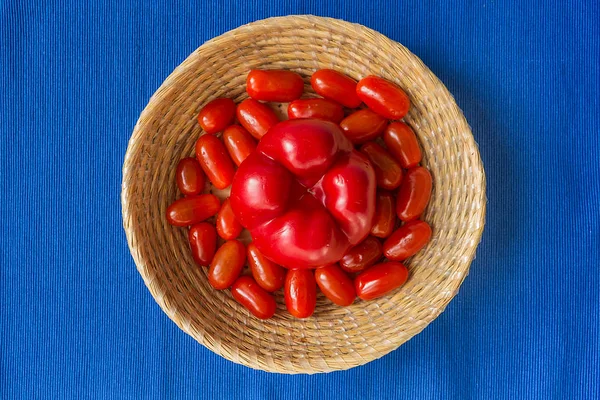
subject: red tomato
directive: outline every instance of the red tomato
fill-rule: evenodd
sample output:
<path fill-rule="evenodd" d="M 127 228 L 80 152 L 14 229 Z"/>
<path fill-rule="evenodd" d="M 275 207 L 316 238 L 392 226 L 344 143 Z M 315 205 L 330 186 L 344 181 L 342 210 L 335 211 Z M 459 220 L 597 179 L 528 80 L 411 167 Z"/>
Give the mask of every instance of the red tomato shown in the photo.
<path fill-rule="evenodd" d="M 233 100 L 228 98 L 218 98 L 211 101 L 203 107 L 198 116 L 198 121 L 202 129 L 209 134 L 214 134 L 221 131 L 233 122 L 235 116 L 236 106 Z"/>
<path fill-rule="evenodd" d="M 239 104 L 237 108 L 237 117 L 241 125 L 254 137 L 258 139 L 265 135 L 270 128 L 279 122 L 278 118 L 274 111 L 266 105 L 259 102 L 253 99 L 246 99 Z"/>
<path fill-rule="evenodd" d="M 401 167 L 395 159 L 380 145 L 374 142 L 370 142 L 365 144 L 361 147 L 361 151 L 368 157 L 375 171 L 378 186 L 384 189 L 392 190 L 400 186 L 403 176 L 403 172 Z"/>
<path fill-rule="evenodd" d="M 354 281 L 356 292 L 359 298 L 366 300 L 371 300 L 382 296 L 390 292 L 403 285 L 406 281 L 408 277 L 408 269 L 402 264 L 398 262 L 387 262 L 378 264 L 359 274 Z"/>
<path fill-rule="evenodd" d="M 193 258 L 198 265 L 208 267 L 212 260 L 216 251 L 217 235 L 215 227 L 211 224 L 203 222 L 193 225 L 190 229 L 188 235 Z"/>
<path fill-rule="evenodd" d="M 409 221 L 418 218 L 424 211 L 430 199 L 432 187 L 432 178 L 428 170 L 422 167 L 415 167 L 407 171 L 407 172 L 397 195 L 396 212 L 398 217 L 403 221 Z"/>
<path fill-rule="evenodd" d="M 229 197 L 223 203 L 217 215 L 216 220 L 216 227 L 218 235 L 223 239 L 228 240 L 237 238 L 240 234 L 243 228 L 235 216 L 231 207 Z"/>
<path fill-rule="evenodd" d="M 328 69 L 321 69 L 312 74 L 311 80 L 311 84 L 316 93 L 328 99 L 332 100 L 349 108 L 357 108 L 361 103 L 361 102 L 356 93 L 356 88 L 357 82 L 351 78 L 334 70 Z"/>
<path fill-rule="evenodd" d="M 288 107 L 288 115 L 289 119 L 308 118 L 314 118 L 328 120 L 338 124 L 344 117 L 344 112 L 341 105 L 330 100 L 318 98 L 312 98 L 310 99 L 301 99 L 291 102 Z"/>
<path fill-rule="evenodd" d="M 255 69 L 250 71 L 247 77 L 247 83 L 246 91 L 251 98 L 261 101 L 282 102 L 289 102 L 300 98 L 304 89 L 304 83 L 302 77 L 298 74 L 294 72 L 286 70 L 259 70 Z"/>
<path fill-rule="evenodd" d="M 416 135 L 410 127 L 402 122 L 392 122 L 386 129 L 383 135 L 384 142 L 390 153 L 392 153 L 400 163 L 403 168 L 407 169 L 415 166 L 422 160 L 422 155 Z"/>
<path fill-rule="evenodd" d="M 341 121 L 340 126 L 344 132 L 345 135 L 355 144 L 361 144 L 375 139 L 384 131 L 388 123 L 388 121 L 372 111 L 368 109 L 362 109 L 351 114 Z"/>
<path fill-rule="evenodd" d="M 229 240 L 222 245 L 217 251 L 213 259 L 208 272 L 208 278 L 209 282 L 215 289 L 222 290 L 231 286 L 241 273 L 246 260 L 246 250 L 244 245 L 240 242 L 236 240 Z"/>
<path fill-rule="evenodd" d="M 292 316 L 299 318 L 305 318 L 309 317 L 313 314 L 316 304 L 316 284 L 313 270 L 307 269 L 295 269 L 293 270 L 288 270 L 285 281 L 284 294 L 285 302 L 288 310 Z"/>
<path fill-rule="evenodd" d="M 237 301 L 252 313 L 256 318 L 265 319 L 271 318 L 275 314 L 276 308 L 275 298 L 259 286 L 251 276 L 240 276 L 234 283 L 231 289 L 232 294 L 235 300 Z"/>
<path fill-rule="evenodd" d="M 351 279 L 336 264 L 332 264 L 327 266 L 317 268 L 315 271 L 315 279 L 317 284 L 326 297 L 334 303 L 340 306 L 347 306 L 353 303 L 356 296 L 355 288 Z"/>
<path fill-rule="evenodd" d="M 414 255 L 428 243 L 431 237 L 432 233 L 431 227 L 424 221 L 417 220 L 408 222 L 394 232 L 384 243 L 383 248 L 384 254 L 388 259 L 396 261 L 402 261 Z"/>
<path fill-rule="evenodd" d="M 377 195 L 375 215 L 373 225 L 371 229 L 371 235 L 381 238 L 386 238 L 393 232 L 396 220 L 395 204 L 395 200 L 392 193 L 380 191 Z"/>
<path fill-rule="evenodd" d="M 225 146 L 234 162 L 238 166 L 256 149 L 257 144 L 255 140 L 248 132 L 248 131 L 241 126 L 237 125 L 231 125 L 223 131 L 223 139 Z"/>
<path fill-rule="evenodd" d="M 406 93 L 397 85 L 382 78 L 374 76 L 369 76 L 360 80 L 357 85 L 356 90 L 358 97 L 372 110 L 385 118 L 394 120 L 403 118 L 409 110 L 410 106 L 410 100 Z"/>
<path fill-rule="evenodd" d="M 349 250 L 339 262 L 340 267 L 347 272 L 359 272 L 372 265 L 381 259 L 382 255 L 382 246 L 379 240 L 369 235 L 366 239 Z"/>
<path fill-rule="evenodd" d="M 247 248 L 247 259 L 254 278 L 259 285 L 268 292 L 273 292 L 283 287 L 286 274 L 286 269 L 274 263 L 266 258 L 252 242 Z"/>
<path fill-rule="evenodd" d="M 197 160 L 191 157 L 188 157 L 181 160 L 178 164 L 176 172 L 176 179 L 177 185 L 182 194 L 187 195 L 197 195 L 204 189 L 205 183 L 205 176 Z"/>
<path fill-rule="evenodd" d="M 235 172 L 235 168 L 231 159 L 227 153 L 226 149 L 222 142 L 216 137 L 212 135 L 203 135 L 197 140 L 195 148 L 196 156 L 203 170 L 208 177 L 211 183 L 218 189 L 224 189 L 231 185 Z"/>
<path fill-rule="evenodd" d="M 201 222 L 217 213 L 220 207 L 220 203 L 217 197 L 211 194 L 204 194 L 196 196 L 190 196 L 179 199 L 172 203 L 166 210 L 166 216 L 167 220 L 171 225 L 178 226 L 189 226 Z"/>

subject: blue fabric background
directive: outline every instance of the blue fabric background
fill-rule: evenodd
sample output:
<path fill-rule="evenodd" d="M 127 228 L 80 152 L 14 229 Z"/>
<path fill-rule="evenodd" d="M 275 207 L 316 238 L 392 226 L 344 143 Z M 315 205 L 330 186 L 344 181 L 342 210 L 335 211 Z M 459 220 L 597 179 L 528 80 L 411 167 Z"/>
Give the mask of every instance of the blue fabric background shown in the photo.
<path fill-rule="evenodd" d="M 600 177 L 600 4 L 596 1 L 530 1 L 401 2 L 380 0 L 316 1 L 210 1 L 184 4 L 169 1 L 129 2 L 106 0 L 91 2 L 0 0 L 0 263 L 0 398 L 81 398 L 384 399 L 396 398 L 445 399 L 600 399 L 599 199 Z M 408 46 L 449 87 L 473 129 L 487 173 L 489 199 L 486 229 L 469 277 L 444 314 L 408 343 L 380 360 L 349 371 L 315 376 L 283 376 L 254 371 L 219 358 L 178 329 L 157 306 L 135 269 L 122 228 L 120 200 L 121 168 L 127 143 L 139 113 L 167 75 L 204 41 L 246 22 L 270 16 L 304 13 L 332 16 L 364 24 Z"/>

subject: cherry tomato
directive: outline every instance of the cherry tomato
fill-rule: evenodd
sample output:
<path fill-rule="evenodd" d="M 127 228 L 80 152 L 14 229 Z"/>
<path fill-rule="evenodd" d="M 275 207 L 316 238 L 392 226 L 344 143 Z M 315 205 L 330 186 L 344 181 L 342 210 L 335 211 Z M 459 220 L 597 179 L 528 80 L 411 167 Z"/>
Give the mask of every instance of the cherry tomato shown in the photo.
<path fill-rule="evenodd" d="M 287 308 L 291 315 L 298 318 L 305 318 L 309 317 L 313 314 L 316 304 L 316 284 L 313 270 L 309 269 L 295 269 L 288 270 L 285 281 L 284 293 L 284 297 Z"/>
<path fill-rule="evenodd" d="M 408 269 L 402 264 L 398 262 L 387 262 L 378 264 L 359 274 L 354 281 L 356 292 L 359 298 L 366 300 L 370 300 L 378 298 L 390 292 L 403 285 L 406 281 L 408 277 Z"/>
<path fill-rule="evenodd" d="M 261 101 L 282 102 L 289 102 L 300 98 L 304 89 L 304 83 L 302 77 L 298 74 L 294 72 L 286 70 L 262 70 L 254 69 L 248 74 L 246 84 L 246 91 L 251 98 Z"/>
<path fill-rule="evenodd" d="M 166 210 L 166 216 L 167 220 L 171 225 L 178 226 L 189 226 L 201 222 L 217 213 L 220 207 L 220 203 L 217 197 L 211 194 L 204 194 L 196 196 L 190 196 L 179 199 L 172 203 Z"/>
<path fill-rule="evenodd" d="M 273 292 L 280 289 L 284 284 L 286 273 L 286 269 L 274 263 L 265 257 L 258 249 L 254 243 L 250 243 L 247 248 L 247 259 L 254 278 L 259 285 L 268 292 Z"/>
<path fill-rule="evenodd" d="M 428 170 L 422 167 L 415 167 L 407 171 L 407 172 L 397 195 L 396 212 L 398 217 L 403 221 L 409 221 L 418 218 L 424 211 L 430 199 L 432 187 L 432 178 Z"/>
<path fill-rule="evenodd" d="M 328 69 L 321 69 L 312 74 L 311 80 L 311 84 L 316 93 L 328 99 L 332 100 L 349 108 L 357 108 L 361 103 L 361 101 L 357 95 L 356 90 L 357 82 L 351 78 L 334 70 Z"/>
<path fill-rule="evenodd" d="M 228 98 L 218 98 L 211 101 L 203 107 L 198 116 L 198 121 L 202 129 L 209 134 L 214 134 L 221 131 L 231 124 L 235 118 L 236 106 L 233 100 Z"/>
<path fill-rule="evenodd" d="M 424 221 L 417 220 L 408 222 L 399 228 L 384 242 L 383 249 L 385 255 L 388 259 L 396 261 L 402 261 L 414 255 L 426 245 L 430 239 L 432 234 L 431 227 Z"/>
<path fill-rule="evenodd" d="M 240 276 L 233 284 L 231 291 L 234 299 L 242 305 L 258 318 L 263 319 L 271 318 L 275 314 L 276 308 L 276 303 L 275 298 L 258 285 L 251 276 Z"/>
<path fill-rule="evenodd" d="M 318 98 L 313 98 L 309 99 L 301 99 L 291 102 L 288 107 L 288 115 L 289 119 L 308 118 L 313 118 L 322 119 L 338 123 L 344 118 L 344 112 L 342 106 L 339 104 L 330 100 Z"/>
<path fill-rule="evenodd" d="M 238 125 L 231 125 L 224 130 L 223 135 L 223 139 L 225 146 L 234 162 L 238 166 L 256 149 L 257 144 L 254 138 L 250 135 L 246 129 Z"/>
<path fill-rule="evenodd" d="M 239 104 L 237 108 L 237 117 L 241 125 L 254 137 L 258 139 L 265 135 L 270 128 L 279 122 L 278 118 L 274 111 L 266 105 L 259 102 L 253 99 L 246 99 Z"/>
<path fill-rule="evenodd" d="M 388 192 L 380 191 L 377 194 L 375 215 L 373 225 L 371 229 L 371 235 L 381 238 L 386 238 L 393 232 L 396 219 L 395 204 L 395 200 L 392 194 Z"/>
<path fill-rule="evenodd" d="M 222 142 L 216 137 L 212 135 L 203 135 L 197 140 L 195 148 L 196 156 L 203 170 L 208 177 L 211 183 L 218 189 L 224 189 L 231 185 L 235 172 L 235 168 L 231 159 L 227 153 L 226 149 Z"/>
<path fill-rule="evenodd" d="M 315 271 L 315 279 L 317 284 L 326 297 L 334 303 L 340 306 L 347 306 L 353 303 L 356 296 L 355 288 L 353 282 L 340 267 L 335 264 L 332 264 L 327 266 L 317 268 Z"/>
<path fill-rule="evenodd" d="M 240 242 L 236 240 L 228 240 L 216 251 L 208 272 L 208 278 L 209 282 L 215 289 L 222 290 L 231 286 L 241 273 L 246 260 L 246 250 L 244 245 Z"/>
<path fill-rule="evenodd" d="M 239 236 L 243 229 L 242 225 L 238 221 L 231 207 L 229 197 L 223 203 L 217 215 L 216 220 L 216 227 L 218 235 L 222 238 L 226 240 L 234 239 Z"/>
<path fill-rule="evenodd" d="M 382 246 L 379 240 L 375 237 L 369 236 L 363 241 L 352 248 L 345 254 L 339 262 L 340 267 L 347 272 L 359 272 L 372 265 L 381 259 L 382 255 Z"/>
<path fill-rule="evenodd" d="M 341 121 L 340 126 L 348 138 L 355 144 L 361 144 L 375 139 L 384 131 L 388 123 L 388 121 L 379 115 L 368 109 L 362 109 L 351 114 Z"/>
<path fill-rule="evenodd" d="M 403 118 L 409 110 L 410 106 L 410 100 L 406 93 L 401 88 L 395 84 L 382 78 L 374 76 L 369 76 L 360 80 L 357 85 L 356 90 L 358 97 L 372 110 L 385 118 L 394 120 Z"/>
<path fill-rule="evenodd" d="M 215 227 L 211 224 L 203 222 L 193 225 L 190 229 L 188 235 L 193 258 L 198 265 L 208 267 L 212 260 L 216 251 L 217 235 Z"/>
<path fill-rule="evenodd" d="M 388 125 L 383 135 L 384 142 L 390 153 L 392 153 L 400 163 L 403 168 L 407 169 L 415 166 L 422 160 L 422 155 L 416 135 L 410 127 L 402 122 L 397 121 Z"/>
<path fill-rule="evenodd" d="M 191 157 L 188 157 L 181 160 L 178 164 L 176 172 L 176 179 L 177 185 L 182 194 L 187 195 L 197 195 L 202 191 L 205 185 L 205 176 L 197 160 Z"/>
<path fill-rule="evenodd" d="M 375 171 L 378 186 L 384 189 L 392 190 L 400 186 L 403 176 L 403 172 L 401 167 L 395 159 L 380 145 L 374 142 L 370 142 L 365 144 L 361 147 L 361 151 L 368 157 Z"/>

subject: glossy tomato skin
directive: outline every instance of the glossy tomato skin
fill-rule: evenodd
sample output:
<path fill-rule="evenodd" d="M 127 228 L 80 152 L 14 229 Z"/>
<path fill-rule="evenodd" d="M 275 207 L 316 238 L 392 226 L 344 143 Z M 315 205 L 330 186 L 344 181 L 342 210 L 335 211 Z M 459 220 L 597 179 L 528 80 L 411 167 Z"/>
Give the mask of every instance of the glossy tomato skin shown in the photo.
<path fill-rule="evenodd" d="M 247 77 L 246 88 L 248 95 L 255 100 L 275 102 L 290 102 L 301 97 L 304 89 L 304 83 L 302 77 L 298 74 L 292 71 L 284 70 L 261 70 L 255 69 L 250 71 Z"/>
<path fill-rule="evenodd" d="M 209 134 L 214 134 L 221 131 L 231 124 L 235 118 L 236 106 L 233 100 L 228 98 L 218 98 L 213 100 L 203 107 L 198 116 L 198 121 L 203 130 Z"/>
<path fill-rule="evenodd" d="M 408 277 L 408 269 L 402 264 L 398 262 L 385 262 L 374 266 L 364 271 L 357 276 L 354 281 L 356 292 L 359 298 L 363 300 L 372 300 L 383 296 L 403 285 L 406 281 Z"/>
<path fill-rule="evenodd" d="M 176 171 L 176 179 L 177 185 L 181 193 L 185 195 L 198 195 L 204 188 L 206 179 L 200 165 L 196 159 L 192 157 L 188 157 L 182 159 L 178 164 Z"/>
<path fill-rule="evenodd" d="M 286 306 L 291 315 L 297 318 L 308 318 L 313 314 L 316 304 L 316 284 L 313 270 L 307 269 L 295 269 L 288 270 L 285 281 L 284 296 Z"/>
<path fill-rule="evenodd" d="M 171 225 L 183 227 L 193 225 L 203 221 L 217 213 L 220 207 L 220 203 L 217 197 L 211 194 L 204 194 L 196 196 L 190 196 L 179 199 L 174 202 L 166 209 L 166 216 L 167 220 Z"/>
<path fill-rule="evenodd" d="M 351 78 L 337 71 L 329 69 L 321 69 L 312 74 L 311 80 L 311 84 L 315 92 L 327 99 L 329 99 L 349 108 L 357 108 L 362 102 L 356 93 L 357 82 Z"/>
<path fill-rule="evenodd" d="M 391 235 L 394 229 L 396 221 L 396 216 L 395 205 L 396 201 L 394 197 L 390 192 L 384 191 L 380 191 L 377 195 L 375 215 L 372 228 L 371 229 L 371 235 L 380 238 L 386 238 Z"/>
<path fill-rule="evenodd" d="M 255 244 L 252 243 L 247 246 L 247 258 L 252 274 L 258 285 L 268 292 L 273 292 L 283 287 L 287 270 L 267 259 L 258 249 Z"/>
<path fill-rule="evenodd" d="M 188 235 L 192 255 L 197 264 L 201 266 L 208 267 L 212 260 L 216 251 L 217 239 L 217 235 L 215 227 L 209 223 L 203 222 L 193 225 L 190 229 Z"/>
<path fill-rule="evenodd" d="M 403 118 L 409 110 L 410 106 L 410 100 L 406 93 L 401 88 L 395 84 L 382 78 L 374 76 L 369 76 L 360 80 L 357 85 L 356 89 L 358 97 L 372 110 L 383 117 L 388 119 L 395 120 Z"/>
<path fill-rule="evenodd" d="M 246 129 L 238 125 L 231 125 L 224 130 L 223 135 L 223 141 L 227 150 L 231 158 L 238 167 L 255 149 L 257 145 L 256 141 L 249 133 Z"/>
<path fill-rule="evenodd" d="M 252 277 L 248 276 L 240 276 L 233 284 L 231 290 L 234 299 L 242 305 L 258 318 L 263 319 L 269 319 L 276 313 L 276 303 L 275 298 L 258 285 Z"/>
<path fill-rule="evenodd" d="M 222 290 L 231 286 L 241 273 L 246 260 L 246 250 L 244 245 L 240 242 L 236 240 L 229 240 L 219 247 L 214 256 L 208 272 L 208 279 L 211 286 L 218 290 Z"/>
<path fill-rule="evenodd" d="M 349 250 L 339 262 L 340 267 L 345 271 L 350 273 L 359 272 L 374 264 L 381 259 L 383 253 L 382 250 L 382 246 L 380 242 L 376 237 L 368 236 L 366 239 Z"/>
<path fill-rule="evenodd" d="M 350 114 L 340 122 L 340 126 L 344 132 L 345 135 L 355 144 L 365 143 L 373 140 L 380 136 L 385 129 L 388 123 L 386 119 L 368 109 L 361 109 Z"/>
<path fill-rule="evenodd" d="M 237 219 L 231 207 L 229 197 L 223 203 L 217 215 L 216 222 L 216 228 L 218 235 L 222 238 L 226 240 L 234 239 L 238 237 L 243 230 L 242 226 Z"/>
<path fill-rule="evenodd" d="M 403 170 L 396 160 L 381 146 L 373 141 L 365 144 L 361 147 L 361 151 L 368 157 L 375 171 L 378 187 L 388 190 L 392 190 L 399 187 L 403 178 Z"/>
<path fill-rule="evenodd" d="M 383 134 L 383 140 L 388 150 L 399 162 L 403 168 L 408 169 L 417 166 L 422 158 L 422 153 L 416 136 L 413 130 L 407 125 L 400 121 L 396 121 L 388 125 Z"/>
<path fill-rule="evenodd" d="M 267 133 L 270 128 L 279 122 L 278 118 L 274 111 L 266 105 L 259 102 L 253 99 L 246 99 L 239 104 L 237 108 L 237 118 L 241 125 L 256 139 L 260 139 Z"/>
<path fill-rule="evenodd" d="M 414 255 L 428 243 L 432 234 L 431 228 L 425 221 L 415 220 L 406 223 L 395 231 L 384 243 L 383 248 L 384 254 L 389 260 L 402 261 Z"/>
<path fill-rule="evenodd" d="M 221 140 L 215 136 L 211 135 L 203 135 L 198 140 L 195 147 L 196 157 L 202 169 L 212 184 L 219 189 L 224 189 L 231 185 L 235 171 L 234 164 L 229 156 L 225 147 Z"/>
<path fill-rule="evenodd" d="M 331 100 L 319 98 L 312 98 L 310 99 L 300 99 L 291 102 L 288 107 L 288 115 L 289 119 L 310 118 L 324 119 L 338 124 L 344 117 L 344 112 L 341 105 Z"/>
<path fill-rule="evenodd" d="M 326 266 L 317 268 L 315 271 L 315 279 L 317 284 L 326 297 L 334 303 L 340 306 L 347 306 L 353 303 L 356 297 L 356 293 L 353 281 L 348 276 L 340 267 L 335 264 L 333 264 Z"/>
<path fill-rule="evenodd" d="M 427 169 L 423 167 L 415 167 L 408 170 L 400 187 L 397 196 L 396 211 L 398 218 L 404 221 L 410 221 L 419 217 L 424 211 L 430 199 L 432 188 L 432 179 L 431 175 Z"/>

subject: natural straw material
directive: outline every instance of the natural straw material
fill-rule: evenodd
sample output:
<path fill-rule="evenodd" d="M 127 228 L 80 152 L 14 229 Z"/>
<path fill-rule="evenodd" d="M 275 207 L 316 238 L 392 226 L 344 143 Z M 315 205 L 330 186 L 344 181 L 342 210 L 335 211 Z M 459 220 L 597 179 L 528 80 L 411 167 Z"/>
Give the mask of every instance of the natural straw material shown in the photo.
<path fill-rule="evenodd" d="M 176 68 L 152 97 L 139 119 L 130 140 L 123 167 L 122 198 L 124 226 L 132 255 L 145 283 L 160 306 L 179 327 L 212 351 L 232 361 L 261 370 L 284 373 L 312 373 L 346 369 L 369 362 L 392 351 L 418 333 L 440 314 L 455 294 L 467 274 L 484 227 L 485 205 L 485 177 L 477 147 L 465 118 L 444 86 L 420 60 L 403 46 L 368 28 L 338 20 L 311 16 L 292 16 L 264 20 L 240 27 L 205 43 Z M 405 119 L 418 134 L 424 155 L 423 163 L 433 174 L 432 200 L 423 216 L 433 227 L 433 236 L 429 245 L 407 262 L 411 277 L 402 288 L 381 299 L 366 302 L 358 300 L 350 307 L 337 307 L 320 294 L 314 316 L 305 320 L 294 319 L 285 309 L 282 292 L 277 293 L 278 311 L 273 319 L 262 321 L 255 318 L 233 300 L 230 291 L 215 291 L 208 283 L 205 269 L 194 264 L 187 241 L 187 229 L 171 227 L 165 220 L 165 209 L 179 196 L 175 183 L 176 165 L 180 159 L 193 154 L 194 144 L 202 132 L 196 120 L 197 114 L 203 105 L 214 98 L 224 96 L 240 101 L 247 97 L 245 90 L 246 74 L 253 68 L 294 70 L 304 76 L 308 92 L 310 74 L 321 68 L 337 69 L 356 79 L 372 74 L 386 78 L 399 84 L 411 98 L 413 107 Z"/>

